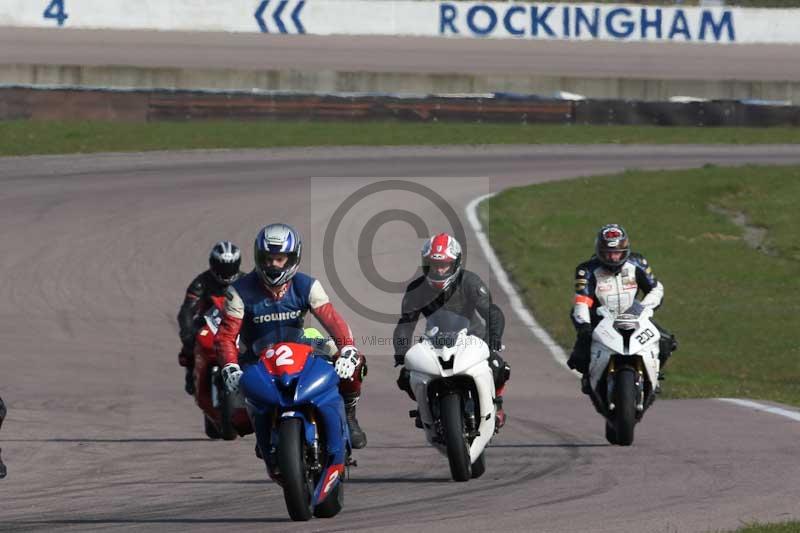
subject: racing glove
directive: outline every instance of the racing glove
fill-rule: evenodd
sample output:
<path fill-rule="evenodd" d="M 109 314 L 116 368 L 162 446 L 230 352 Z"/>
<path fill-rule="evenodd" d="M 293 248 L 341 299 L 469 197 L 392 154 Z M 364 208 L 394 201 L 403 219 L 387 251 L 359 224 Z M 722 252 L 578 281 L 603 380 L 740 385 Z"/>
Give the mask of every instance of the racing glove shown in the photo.
<path fill-rule="evenodd" d="M 243 373 L 239 365 L 235 363 L 228 363 L 222 369 L 221 373 L 226 389 L 231 394 L 236 394 L 239 390 L 239 383 Z"/>
<path fill-rule="evenodd" d="M 491 337 L 487 340 L 487 344 L 490 350 L 496 352 L 502 351 L 504 347 L 500 338 L 495 337 Z"/>
<path fill-rule="evenodd" d="M 187 350 L 185 346 L 184 346 L 178 355 L 178 361 L 180 366 L 185 367 L 192 367 L 194 364 L 194 357 L 192 352 Z"/>
<path fill-rule="evenodd" d="M 359 362 L 359 354 L 356 348 L 352 346 L 345 346 L 340 351 L 339 357 L 337 359 L 334 366 L 336 372 L 340 379 L 344 380 L 352 378 Z"/>

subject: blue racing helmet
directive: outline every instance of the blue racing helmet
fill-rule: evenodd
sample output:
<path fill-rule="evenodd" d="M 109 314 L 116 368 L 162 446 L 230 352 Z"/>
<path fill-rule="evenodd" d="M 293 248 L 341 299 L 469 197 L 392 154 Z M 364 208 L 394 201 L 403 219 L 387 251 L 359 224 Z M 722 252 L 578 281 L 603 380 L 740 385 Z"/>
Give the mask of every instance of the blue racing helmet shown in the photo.
<path fill-rule="evenodd" d="M 298 232 L 290 225 L 281 223 L 266 225 L 258 234 L 255 240 L 254 251 L 255 268 L 260 278 L 265 285 L 272 287 L 283 285 L 292 279 L 298 269 L 301 258 L 302 240 Z M 274 257 L 281 254 L 285 254 L 287 259 L 284 265 L 279 267 L 273 264 Z"/>

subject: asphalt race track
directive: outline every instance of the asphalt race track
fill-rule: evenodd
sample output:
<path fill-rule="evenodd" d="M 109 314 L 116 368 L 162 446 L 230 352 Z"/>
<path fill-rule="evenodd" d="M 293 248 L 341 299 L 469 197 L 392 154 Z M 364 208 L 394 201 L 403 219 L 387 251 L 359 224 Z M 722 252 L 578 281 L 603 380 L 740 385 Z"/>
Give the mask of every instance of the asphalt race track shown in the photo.
<path fill-rule="evenodd" d="M 654 79 L 800 81 L 800 62 L 793 45 L 712 45 L 676 43 L 590 42 L 366 36 L 331 36 L 80 30 L 2 28 L 0 32 L 0 65 L 52 65 L 166 67 L 213 69 L 324 71 L 459 74 L 526 74 L 594 78 L 631 78 Z"/>
<path fill-rule="evenodd" d="M 104 530 L 225 531 L 548 531 L 683 532 L 738 527 L 743 521 L 799 519 L 800 467 L 796 455 L 800 424 L 786 418 L 712 400 L 658 401 L 638 427 L 634 447 L 607 446 L 601 419 L 580 392 L 576 378 L 561 367 L 512 312 L 468 226 L 463 208 L 475 197 L 514 185 L 631 168 L 673 168 L 717 164 L 800 162 L 796 146 L 756 147 L 559 147 L 304 149 L 0 158 L 0 228 L 2 375 L 0 391 L 10 410 L 0 436 L 9 475 L 0 482 L 0 531 Z M 273 220 L 294 223 L 307 238 L 303 267 L 320 278 L 351 325 L 371 364 L 359 417 L 370 438 L 346 487 L 346 508 L 337 518 L 296 525 L 288 521 L 280 488 L 267 480 L 263 465 L 253 454 L 253 436 L 233 442 L 209 441 L 203 434 L 200 412 L 183 390 L 174 317 L 188 281 L 204 266 L 212 242 L 227 237 L 243 245 L 247 266 L 251 265 L 251 242 L 260 226 Z M 415 272 L 420 241 L 409 223 L 388 220 L 359 254 L 357 241 L 371 216 L 400 209 L 419 216 L 431 231 L 451 229 L 444 215 L 450 206 L 467 234 L 468 266 L 488 279 L 497 301 L 507 312 L 506 354 L 514 369 L 507 399 L 510 421 L 488 451 L 486 476 L 461 485 L 450 481 L 446 459 L 429 447 L 406 413 L 413 405 L 397 388 L 388 340 L 393 326 L 376 319 L 379 313 L 397 313 L 400 296 L 365 279 L 371 261 L 376 272 L 391 283 L 407 280 Z M 375 190 L 341 218 L 332 257 L 321 257 L 323 234 L 335 209 L 353 192 L 372 183 Z M 346 292 L 373 311 L 358 314 L 343 303 Z M 572 265 L 542 265 L 565 270 L 565 298 L 570 294 Z M 433 205 L 433 193 L 405 190 L 420 184 L 443 197 L 445 204 Z M 332 263 L 342 284 L 330 283 Z"/>

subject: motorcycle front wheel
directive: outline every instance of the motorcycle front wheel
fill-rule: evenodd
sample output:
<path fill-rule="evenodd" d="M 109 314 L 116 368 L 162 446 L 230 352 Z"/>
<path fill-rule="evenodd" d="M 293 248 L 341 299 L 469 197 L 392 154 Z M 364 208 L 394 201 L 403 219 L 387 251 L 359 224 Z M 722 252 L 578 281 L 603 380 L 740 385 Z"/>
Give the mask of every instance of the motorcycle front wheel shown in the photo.
<path fill-rule="evenodd" d="M 278 463 L 283 481 L 283 489 L 286 506 L 292 521 L 308 521 L 312 515 L 312 508 L 311 503 L 313 492 L 313 487 L 308 475 L 305 460 L 305 450 L 304 429 L 302 420 L 295 418 L 287 418 L 282 421 L 279 427 L 278 456 Z"/>
<path fill-rule="evenodd" d="M 461 482 L 471 479 L 471 468 L 469 450 L 465 437 L 463 408 L 460 393 L 450 393 L 440 398 L 440 412 L 446 445 L 448 459 L 453 480 Z"/>
<path fill-rule="evenodd" d="M 636 407 L 637 399 L 636 372 L 633 368 L 623 368 L 616 372 L 614 387 L 614 402 L 615 406 L 613 416 L 613 428 L 616 436 L 617 444 L 623 446 L 628 446 L 632 444 L 634 439 L 634 427 L 636 423 Z"/>

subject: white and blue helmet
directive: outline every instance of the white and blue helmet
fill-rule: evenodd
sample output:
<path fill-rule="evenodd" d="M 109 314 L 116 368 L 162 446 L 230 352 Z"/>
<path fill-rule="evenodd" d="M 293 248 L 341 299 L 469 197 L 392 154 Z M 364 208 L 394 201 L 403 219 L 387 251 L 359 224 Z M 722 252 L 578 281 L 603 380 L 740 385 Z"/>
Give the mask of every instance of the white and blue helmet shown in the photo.
<path fill-rule="evenodd" d="M 265 285 L 272 287 L 283 285 L 292 279 L 297 272 L 301 258 L 302 240 L 298 232 L 291 225 L 280 223 L 266 225 L 258 234 L 255 240 L 254 250 L 255 268 L 260 278 Z M 289 257 L 286 263 L 281 269 L 270 265 L 268 261 L 269 255 L 278 253 L 285 253 Z"/>

